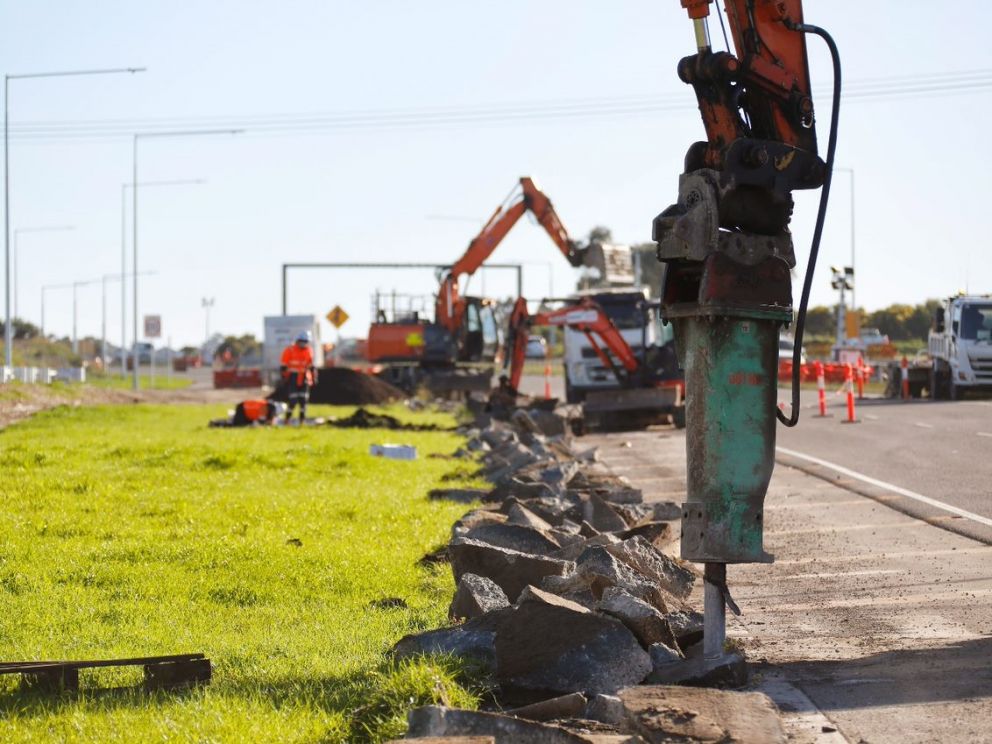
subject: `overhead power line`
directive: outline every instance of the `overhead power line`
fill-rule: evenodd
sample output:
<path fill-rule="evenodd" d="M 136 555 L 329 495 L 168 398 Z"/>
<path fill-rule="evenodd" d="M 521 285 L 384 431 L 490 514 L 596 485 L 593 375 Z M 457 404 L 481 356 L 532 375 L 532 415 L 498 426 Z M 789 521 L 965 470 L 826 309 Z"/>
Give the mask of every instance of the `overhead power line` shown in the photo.
<path fill-rule="evenodd" d="M 697 105 L 689 90 L 680 93 L 516 102 L 470 106 L 444 106 L 425 108 L 391 109 L 188 117 L 49 121 L 28 121 L 10 124 L 11 138 L 23 141 L 50 143 L 66 141 L 115 139 L 129 137 L 136 131 L 151 133 L 178 128 L 225 127 L 244 129 L 248 135 L 302 135 L 326 132 L 409 129 L 469 126 L 512 125 L 558 120 L 592 121 L 654 115 L 696 110 Z M 853 80 L 846 84 L 844 99 L 851 102 L 945 96 L 992 90 L 992 68 L 963 71 Z M 815 91 L 826 86 L 814 86 Z"/>

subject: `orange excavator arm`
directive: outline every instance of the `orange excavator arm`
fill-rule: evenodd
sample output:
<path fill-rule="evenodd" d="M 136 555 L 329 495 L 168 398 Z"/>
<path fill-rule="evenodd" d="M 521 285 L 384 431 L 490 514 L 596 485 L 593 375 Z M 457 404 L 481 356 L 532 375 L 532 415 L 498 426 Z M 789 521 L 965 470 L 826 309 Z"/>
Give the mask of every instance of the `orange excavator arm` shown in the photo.
<path fill-rule="evenodd" d="M 516 391 L 519 387 L 524 365 L 529 331 L 533 326 L 564 326 L 584 333 L 598 357 L 605 367 L 612 369 L 620 382 L 635 375 L 640 370 L 640 363 L 633 350 L 602 308 L 593 300 L 586 298 L 575 304 L 557 310 L 529 315 L 525 298 L 517 298 L 510 319 L 510 363 L 509 384 Z M 618 360 L 623 369 L 618 369 L 613 357 Z"/>
<path fill-rule="evenodd" d="M 444 276 L 437 299 L 436 312 L 436 321 L 454 334 L 460 326 L 465 307 L 459 296 L 459 282 L 462 277 L 474 274 L 491 255 L 525 212 L 530 211 L 545 230 L 558 248 L 572 266 L 582 266 L 585 252 L 578 243 L 570 239 L 550 200 L 536 185 L 530 177 L 522 177 L 511 196 L 495 210 L 480 232 L 471 242 L 465 252 Z"/>

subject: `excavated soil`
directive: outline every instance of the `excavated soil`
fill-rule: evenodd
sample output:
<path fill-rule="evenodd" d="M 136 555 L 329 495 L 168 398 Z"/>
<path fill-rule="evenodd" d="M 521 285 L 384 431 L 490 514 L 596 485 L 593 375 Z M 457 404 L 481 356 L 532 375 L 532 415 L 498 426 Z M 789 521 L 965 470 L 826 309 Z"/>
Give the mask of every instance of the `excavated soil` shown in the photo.
<path fill-rule="evenodd" d="M 350 416 L 343 418 L 333 418 L 327 421 L 328 425 L 338 428 L 379 429 L 415 431 L 438 431 L 442 428 L 432 424 L 407 424 L 392 416 L 385 414 L 371 412 L 364 408 L 359 408 Z"/>
<path fill-rule="evenodd" d="M 310 403 L 334 405 L 368 405 L 389 403 L 407 397 L 404 392 L 380 379 L 348 368 L 336 367 L 319 370 L 318 381 L 310 390 Z M 288 401 L 285 385 L 280 384 L 268 398 L 272 400 Z"/>

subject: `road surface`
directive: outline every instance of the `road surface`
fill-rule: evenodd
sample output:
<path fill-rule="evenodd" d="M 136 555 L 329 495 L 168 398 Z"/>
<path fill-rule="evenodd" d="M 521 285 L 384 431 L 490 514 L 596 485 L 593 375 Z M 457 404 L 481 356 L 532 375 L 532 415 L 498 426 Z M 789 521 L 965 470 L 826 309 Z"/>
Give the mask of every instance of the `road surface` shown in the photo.
<path fill-rule="evenodd" d="M 992 400 L 930 401 L 925 399 L 907 402 L 877 398 L 857 402 L 856 414 L 860 424 L 845 424 L 846 408 L 843 396 L 830 395 L 829 418 L 818 418 L 815 391 L 803 391 L 803 415 L 797 428 L 777 427 L 780 459 L 796 466 L 804 463 L 812 469 L 853 483 L 879 497 L 892 499 L 895 505 L 925 519 L 936 521 L 992 544 Z M 780 390 L 780 399 L 787 399 L 788 391 Z"/>
<path fill-rule="evenodd" d="M 889 507 L 885 503 L 779 463 L 765 502 L 765 549 L 775 555 L 775 563 L 730 566 L 727 583 L 745 614 L 728 622 L 728 635 L 741 639 L 751 660 L 755 687 L 769 694 L 779 705 L 792 743 L 836 744 L 992 741 L 992 547 Z M 644 490 L 646 499 L 681 502 L 685 497 L 685 434 L 666 426 L 646 431 L 592 435 L 582 441 L 599 446 L 602 460 Z M 901 426 L 895 418 L 891 424 L 876 424 L 879 434 Z M 924 421 L 937 427 L 938 404 Z M 814 447 L 820 439 L 812 437 L 797 443 Z M 979 467 L 990 474 L 992 467 L 986 459 Z"/>

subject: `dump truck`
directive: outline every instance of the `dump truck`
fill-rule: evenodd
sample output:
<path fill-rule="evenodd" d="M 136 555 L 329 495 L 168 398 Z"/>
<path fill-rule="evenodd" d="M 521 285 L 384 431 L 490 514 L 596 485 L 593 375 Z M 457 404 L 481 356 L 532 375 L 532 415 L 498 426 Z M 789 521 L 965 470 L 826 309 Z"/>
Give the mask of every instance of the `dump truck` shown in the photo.
<path fill-rule="evenodd" d="M 931 359 L 930 380 L 931 398 L 959 400 L 969 391 L 992 391 L 992 295 L 966 295 L 962 294 L 948 298 L 936 309 L 928 339 L 928 351 Z"/>

